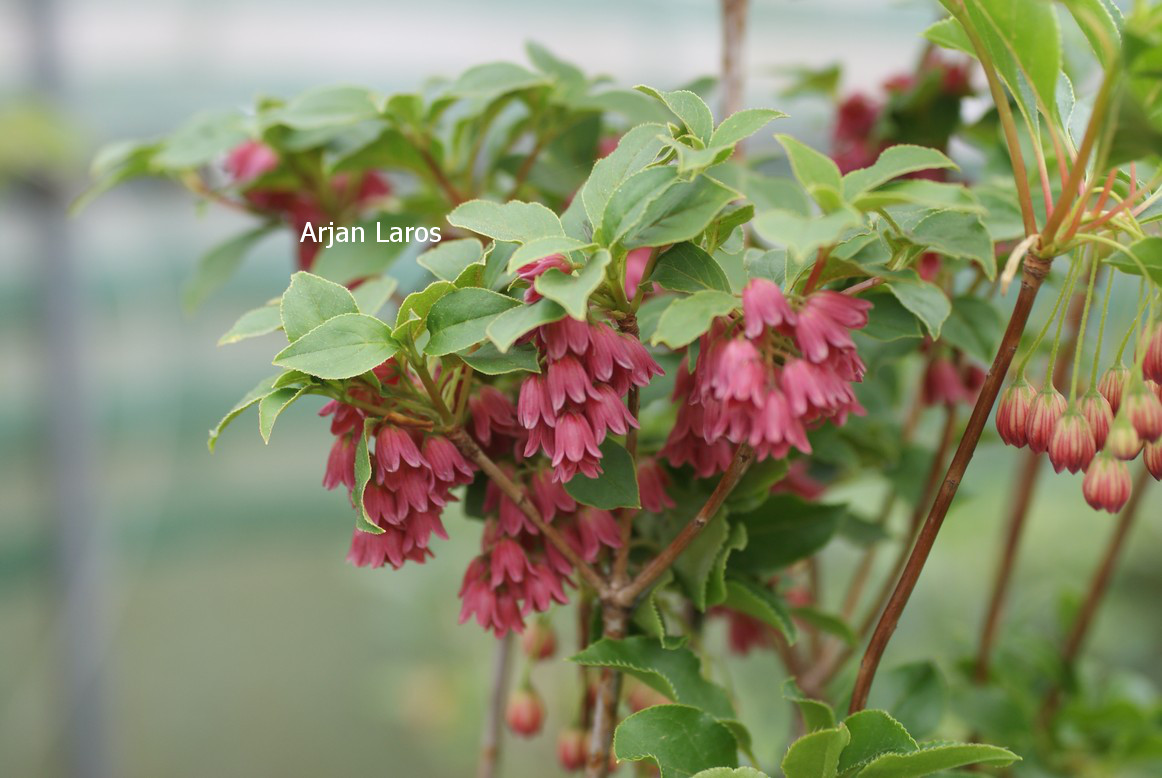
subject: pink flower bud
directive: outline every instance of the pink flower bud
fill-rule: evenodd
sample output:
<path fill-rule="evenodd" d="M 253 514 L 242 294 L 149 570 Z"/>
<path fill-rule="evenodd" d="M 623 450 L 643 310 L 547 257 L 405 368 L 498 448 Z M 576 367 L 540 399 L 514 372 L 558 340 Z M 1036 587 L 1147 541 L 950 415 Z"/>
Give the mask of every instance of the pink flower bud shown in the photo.
<path fill-rule="evenodd" d="M 1088 422 L 1095 441 L 1096 448 L 1100 450 L 1104 447 L 1113 419 L 1113 414 L 1108 402 L 1101 394 L 1092 388 L 1084 395 L 1080 402 L 1080 410 Z"/>
<path fill-rule="evenodd" d="M 1162 440 L 1147 444 L 1144 448 L 1144 461 L 1146 466 L 1152 477 L 1156 480 L 1162 481 Z"/>
<path fill-rule="evenodd" d="M 540 732 L 544 718 L 544 709 L 540 698 L 532 688 L 527 687 L 514 691 L 508 701 L 506 711 L 506 722 L 508 726 L 515 734 L 526 737 L 530 737 Z"/>
<path fill-rule="evenodd" d="M 557 754 L 560 765 L 567 771 L 577 771 L 585 767 L 587 755 L 587 739 L 584 730 L 574 727 L 560 731 L 557 742 Z"/>
<path fill-rule="evenodd" d="M 1050 460 L 1056 472 L 1067 470 L 1072 473 L 1076 473 L 1088 467 L 1096 452 L 1096 442 L 1085 416 L 1078 409 L 1072 408 L 1059 419 L 1048 450 Z"/>
<path fill-rule="evenodd" d="M 1110 513 L 1118 513 L 1129 499 L 1132 489 L 1132 482 L 1129 470 L 1125 463 L 1115 458 L 1106 452 L 1102 452 L 1093 461 L 1083 480 L 1083 494 L 1088 504 L 1096 510 L 1104 510 Z"/>
<path fill-rule="evenodd" d="M 538 661 L 550 658 L 556 652 L 557 642 L 555 631 L 550 624 L 537 620 L 532 623 L 524 632 L 522 636 L 522 648 L 526 656 L 533 661 Z"/>
<path fill-rule="evenodd" d="M 1117 365 L 1108 369 L 1099 381 L 1098 390 L 1109 402 L 1112 411 L 1115 415 L 1120 407 L 1127 380 L 1131 371 L 1123 365 Z"/>
<path fill-rule="evenodd" d="M 1153 442 L 1162 437 L 1162 402 L 1141 382 L 1136 382 L 1124 399 L 1124 410 L 1139 437 L 1146 442 Z"/>
<path fill-rule="evenodd" d="M 1157 328 L 1147 344 L 1142 367 L 1143 376 L 1151 381 L 1162 383 L 1162 328 Z"/>
<path fill-rule="evenodd" d="M 1067 402 L 1064 396 L 1050 385 L 1038 392 L 1033 401 L 1027 429 L 1028 444 L 1030 449 L 1038 453 L 1044 453 L 1048 448 L 1057 424 L 1067 407 Z"/>
<path fill-rule="evenodd" d="M 1032 406 L 1037 393 L 1022 376 L 1003 392 L 996 414 L 996 424 L 998 432 L 1004 443 L 1011 446 L 1022 447 L 1028 443 L 1028 428 L 1032 413 Z"/>
<path fill-rule="evenodd" d="M 1105 449 L 1112 455 L 1120 460 L 1127 461 L 1134 459 L 1140 452 L 1142 448 L 1142 442 L 1140 437 L 1127 416 L 1123 414 L 1116 416 L 1110 430 Z"/>

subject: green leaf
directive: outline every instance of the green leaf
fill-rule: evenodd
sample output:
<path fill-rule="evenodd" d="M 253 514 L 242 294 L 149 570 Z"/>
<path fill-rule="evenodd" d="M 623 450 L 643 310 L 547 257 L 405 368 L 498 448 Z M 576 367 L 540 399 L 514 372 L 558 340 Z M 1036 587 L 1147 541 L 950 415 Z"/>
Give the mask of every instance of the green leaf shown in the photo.
<path fill-rule="evenodd" d="M 263 379 L 238 402 L 231 409 L 217 424 L 209 433 L 207 444 L 211 453 L 215 448 L 217 440 L 223 430 L 239 415 L 245 410 L 276 390 L 275 384 L 282 374 L 276 374 Z"/>
<path fill-rule="evenodd" d="M 351 292 L 345 287 L 304 271 L 292 274 L 290 285 L 282 297 L 280 308 L 283 326 L 289 341 L 294 342 L 329 319 L 344 314 L 359 313 L 359 307 Z"/>
<path fill-rule="evenodd" d="M 622 242 L 627 248 L 654 247 L 678 243 L 694 239 L 709 227 L 728 204 L 740 197 L 739 193 L 707 176 L 701 176 L 692 181 L 681 181 L 665 189 L 659 197 L 650 201 L 634 230 L 626 234 Z"/>
<path fill-rule="evenodd" d="M 769 109 L 746 109 L 737 112 L 726 118 L 713 132 L 708 146 L 732 146 L 759 131 L 773 120 L 784 118 L 788 115 L 780 111 Z"/>
<path fill-rule="evenodd" d="M 659 124 L 643 124 L 632 129 L 622 136 L 615 150 L 596 163 L 588 179 L 581 189 L 580 196 L 586 213 L 595 233 L 603 227 L 602 221 L 612 195 L 629 178 L 655 161 L 664 144 L 663 135 L 667 129 Z"/>
<path fill-rule="evenodd" d="M 356 301 L 360 313 L 376 316 L 390 298 L 398 286 L 397 279 L 386 276 L 370 279 L 361 284 L 351 292 Z"/>
<path fill-rule="evenodd" d="M 660 101 L 676 115 L 688 130 L 705 144 L 709 142 L 714 129 L 714 121 L 711 111 L 704 101 L 695 93 L 685 90 L 664 92 L 639 84 L 635 89 Z"/>
<path fill-rule="evenodd" d="M 923 218 L 908 234 L 909 239 L 918 245 L 927 246 L 933 251 L 950 257 L 970 260 L 978 264 L 990 280 L 995 278 L 997 266 L 992 241 L 979 215 L 970 213 L 950 211 L 938 211 Z"/>
<path fill-rule="evenodd" d="M 941 331 L 942 340 L 960 349 L 968 355 L 984 363 L 990 363 L 1002 336 L 1004 324 L 1001 315 L 995 306 L 983 299 L 967 296 L 953 298 L 951 312 Z"/>
<path fill-rule="evenodd" d="M 835 162 L 828 157 L 786 134 L 775 135 L 786 151 L 793 172 L 796 178 L 823 210 L 829 212 L 838 209 L 842 204 L 843 182 L 839 169 Z"/>
<path fill-rule="evenodd" d="M 866 212 L 898 205 L 917 206 L 924 208 L 985 214 L 985 210 L 974 193 L 963 184 L 932 181 L 924 179 L 904 179 L 884 184 L 855 198 L 852 203 L 857 209 Z"/>
<path fill-rule="evenodd" d="M 933 339 L 939 339 L 942 325 L 951 313 L 951 303 L 942 289 L 934 284 L 922 280 L 913 271 L 908 274 L 900 273 L 885 285 L 903 306 L 917 317 L 923 324 Z"/>
<path fill-rule="evenodd" d="M 1155 284 L 1162 285 L 1162 238 L 1156 237 L 1148 237 L 1138 241 L 1127 247 L 1123 247 L 1120 254 L 1112 255 L 1106 259 L 1105 263 L 1125 273 L 1141 277 L 1143 268 Z"/>
<path fill-rule="evenodd" d="M 863 335 L 881 341 L 892 341 L 901 339 L 922 337 L 918 319 L 899 302 L 890 292 L 867 294 L 866 299 L 873 301 L 873 306 L 869 313 L 869 323 L 859 332 Z"/>
<path fill-rule="evenodd" d="M 645 168 L 626 178 L 611 195 L 600 221 L 601 227 L 593 233 L 595 240 L 604 245 L 612 245 L 625 240 L 642 222 L 649 206 L 669 189 L 678 183 L 678 170 L 672 166 Z"/>
<path fill-rule="evenodd" d="M 850 646 L 855 646 L 858 642 L 858 638 L 852 628 L 839 617 L 809 606 L 795 607 L 791 612 L 794 618 L 827 633 L 839 638 Z"/>
<path fill-rule="evenodd" d="M 459 353 L 459 357 L 477 372 L 488 375 L 499 375 L 522 371 L 536 373 L 541 372 L 538 360 L 538 353 L 532 345 L 525 345 L 502 353 L 491 342 L 486 342 L 474 351 Z"/>
<path fill-rule="evenodd" d="M 543 75 L 534 72 L 513 63 L 498 62 L 479 65 L 466 70 L 448 89 L 448 94 L 453 96 L 478 98 L 484 100 L 490 100 L 509 93 L 548 84 L 548 79 Z"/>
<path fill-rule="evenodd" d="M 874 164 L 868 167 L 850 172 L 842 177 L 842 192 L 845 199 L 853 201 L 860 195 L 907 174 L 924 170 L 952 168 L 957 170 L 957 165 L 943 153 L 935 149 L 907 144 L 901 144 L 890 147 L 882 152 Z"/>
<path fill-rule="evenodd" d="M 742 767 L 734 769 L 723 767 L 718 767 L 702 771 L 696 774 L 693 778 L 771 778 L 766 774 L 749 767 Z"/>
<path fill-rule="evenodd" d="M 471 200 L 460 205 L 447 216 L 447 221 L 453 225 L 500 241 L 525 243 L 540 238 L 553 236 L 564 237 L 564 231 L 559 218 L 549 209 L 542 204 L 513 201 L 502 204 L 481 200 Z"/>
<path fill-rule="evenodd" d="M 752 578 L 737 576 L 726 579 L 726 598 L 723 603 L 725 606 L 759 620 L 780 631 L 791 645 L 797 639 L 797 632 L 785 602 L 776 592 Z"/>
<path fill-rule="evenodd" d="M 849 741 L 850 735 L 847 729 L 841 725 L 835 728 L 823 729 L 807 734 L 792 743 L 782 762 L 782 768 L 785 778 L 836 778 L 840 754 Z"/>
<path fill-rule="evenodd" d="M 439 279 L 453 283 L 467 267 L 481 262 L 484 257 L 484 250 L 480 241 L 474 237 L 456 240 L 442 241 L 432 248 L 417 256 L 417 263 L 428 270 Z"/>
<path fill-rule="evenodd" d="M 915 740 L 901 724 L 884 711 L 878 710 L 862 710 L 845 719 L 844 724 L 850 734 L 850 743 L 842 752 L 838 769 L 842 774 L 862 767 L 880 755 L 887 753 L 909 753 L 917 750 L 918 746 Z"/>
<path fill-rule="evenodd" d="M 1061 0 L 1074 18 L 1078 26 L 1089 41 L 1103 68 L 1116 67 L 1121 39 L 1120 25 L 1121 19 L 1120 9 L 1112 5 L 1112 10 L 1118 14 L 1116 21 L 1111 11 L 1111 6 L 1102 0 Z"/>
<path fill-rule="evenodd" d="M 813 554 L 825 545 L 838 528 L 846 511 L 843 506 L 807 502 L 793 495 L 779 494 L 773 496 L 760 509 L 732 518 L 746 526 L 750 541 L 747 548 L 733 555 L 732 568 L 764 575 Z"/>
<path fill-rule="evenodd" d="M 199 114 L 165 138 L 151 160 L 153 168 L 161 170 L 183 170 L 195 168 L 209 163 L 249 138 L 251 126 L 248 119 L 238 112 Z"/>
<path fill-rule="evenodd" d="M 748 512 L 756 509 L 766 502 L 774 485 L 785 477 L 788 470 L 788 463 L 786 459 L 777 459 L 769 458 L 748 467 L 742 478 L 727 498 L 726 505 L 733 512 Z"/>
<path fill-rule="evenodd" d="M 262 398 L 258 403 L 259 423 L 259 430 L 264 442 L 268 444 L 275 422 L 283 410 L 308 391 L 309 386 L 302 387 L 288 387 L 280 388 Z"/>
<path fill-rule="evenodd" d="M 356 508 L 357 514 L 356 529 L 371 534 L 383 534 L 384 529 L 378 526 L 368 514 L 364 501 L 364 495 L 366 487 L 371 478 L 372 468 L 367 439 L 376 420 L 370 417 L 365 420 L 357 442 L 354 468 L 355 482 L 351 498 Z"/>
<path fill-rule="evenodd" d="M 422 290 L 409 294 L 403 301 L 397 314 L 393 336 L 398 338 L 405 336 L 415 338 L 423 329 L 432 306 L 445 295 L 456 290 L 454 285 L 446 281 L 437 281 L 430 284 Z"/>
<path fill-rule="evenodd" d="M 586 243 L 566 236 L 552 236 L 533 240 L 528 242 L 516 249 L 509 259 L 506 272 L 515 273 L 522 267 L 539 259 L 556 254 L 566 254 L 570 252 L 588 249 L 593 247 L 593 243 Z"/>
<path fill-rule="evenodd" d="M 454 291 L 440 298 L 431 308 L 427 318 L 427 327 L 432 336 L 424 349 L 428 355 L 439 356 L 460 351 L 486 339 L 487 335 L 486 328 L 501 313 L 521 305 L 519 301 L 486 289 L 467 288 Z"/>
<path fill-rule="evenodd" d="M 821 216 L 804 216 L 792 211 L 777 209 L 768 210 L 757 214 L 752 224 L 759 236 L 769 242 L 786 247 L 790 256 L 799 264 L 819 248 L 838 243 L 845 233 L 864 224 L 864 217 L 853 208 L 846 207 Z"/>
<path fill-rule="evenodd" d="M 894 668 L 877 676 L 874 692 L 871 696 L 871 703 L 874 707 L 887 710 L 907 728 L 915 737 L 924 737 L 938 729 L 946 709 L 948 693 L 944 679 L 936 665 L 929 661 L 918 661 Z"/>
<path fill-rule="evenodd" d="M 500 352 L 507 352 L 518 339 L 530 331 L 540 326 L 560 320 L 567 315 L 565 309 L 551 300 L 543 299 L 531 305 L 519 305 L 497 316 L 486 328 L 487 337 L 494 343 Z"/>
<path fill-rule="evenodd" d="M 408 214 L 383 214 L 375 219 L 363 222 L 353 228 L 359 228 L 369 235 L 368 239 L 334 243 L 331 247 L 322 249 L 311 266 L 311 273 L 344 286 L 363 279 L 380 276 L 407 251 L 410 244 L 402 240 L 390 242 L 392 231 L 414 225 L 415 216 Z M 379 242 L 369 237 L 381 233 L 385 236 L 385 242 Z"/>
<path fill-rule="evenodd" d="M 618 760 L 638 761 L 649 759 L 657 764 L 660 778 L 686 778 L 707 769 L 717 767 L 736 767 L 738 742 L 729 728 L 697 708 L 683 705 L 659 705 L 647 708 L 628 717 L 619 724 L 615 732 L 613 747 Z"/>
<path fill-rule="evenodd" d="M 726 691 L 703 677 L 699 658 L 686 647 L 666 648 L 658 640 L 642 636 L 636 636 L 618 640 L 603 637 L 572 657 L 570 661 L 588 667 L 612 667 L 633 676 L 678 703 L 696 707 L 718 718 L 734 718 L 734 712 Z"/>
<path fill-rule="evenodd" d="M 553 267 L 536 278 L 533 286 L 543 297 L 558 302 L 574 319 L 583 320 L 587 318 L 589 297 L 604 281 L 605 269 L 611 261 L 610 253 L 603 248 L 595 253 L 583 267 L 573 275 L 568 275 Z"/>
<path fill-rule="evenodd" d="M 708 289 L 724 292 L 730 292 L 729 281 L 719 265 L 712 257 L 696 245 L 687 242 L 678 244 L 661 254 L 649 279 L 669 290 L 692 293 Z"/>
<path fill-rule="evenodd" d="M 565 490 L 580 503 L 604 510 L 611 510 L 624 507 L 640 508 L 639 489 L 633 459 L 625 448 L 609 437 L 601 445 L 602 457 L 601 466 L 603 471 L 597 478 L 591 479 L 580 473 L 565 484 Z"/>
<path fill-rule="evenodd" d="M 969 765 L 977 764 L 993 767 L 1004 767 L 1020 759 L 1017 755 L 1006 749 L 996 746 L 981 744 L 925 744 L 917 751 L 906 754 L 887 753 L 875 759 L 857 774 L 859 778 L 917 778 Z"/>
<path fill-rule="evenodd" d="M 1050 117 L 1056 118 L 1056 89 L 1062 66 L 1061 34 L 1053 4 L 1036 0 L 976 0 L 965 5 L 989 52 L 999 56 L 1001 45 L 1005 48 L 1030 85 L 1038 100 Z"/>
<path fill-rule="evenodd" d="M 806 697 L 799 688 L 794 678 L 788 678 L 782 685 L 782 695 L 785 700 L 795 703 L 803 719 L 806 730 L 810 733 L 821 730 L 834 728 L 836 724 L 835 714 L 830 705 L 825 702 Z"/>
<path fill-rule="evenodd" d="M 399 347 L 386 324 L 373 317 L 356 313 L 347 313 L 327 320 L 288 346 L 275 357 L 274 364 L 286 368 L 295 369 L 323 379 L 338 379 L 349 378 L 368 371 L 395 355 Z"/>
<path fill-rule="evenodd" d="M 246 339 L 264 335 L 282 328 L 279 304 L 271 303 L 244 313 L 235 323 L 218 341 L 219 346 L 235 343 Z"/>
<path fill-rule="evenodd" d="M 276 123 L 297 129 L 306 130 L 317 129 L 339 125 L 350 125 L 379 116 L 381 99 L 367 89 L 351 86 L 338 86 L 313 89 L 305 92 L 290 101 L 283 107 L 272 112 L 268 118 L 268 123 Z"/>
<path fill-rule="evenodd" d="M 707 607 L 707 584 L 719 555 L 726 543 L 730 532 L 730 527 L 726 520 L 725 511 L 719 511 L 698 534 L 672 565 L 675 575 L 695 607 L 700 611 L 705 611 Z M 680 531 L 679 525 L 675 530 Z"/>
<path fill-rule="evenodd" d="M 183 291 L 183 303 L 186 310 L 192 312 L 212 293 L 221 287 L 237 271 L 245 257 L 256 243 L 274 230 L 274 225 L 266 224 L 246 232 L 218 245 L 201 257 L 195 270 L 194 276 L 187 282 Z"/>
<path fill-rule="evenodd" d="M 695 340 L 708 329 L 715 318 L 733 312 L 739 305 L 739 300 L 734 295 L 720 291 L 704 290 L 685 297 L 674 300 L 662 313 L 651 341 L 654 344 L 663 344 L 673 348 L 679 348 Z"/>

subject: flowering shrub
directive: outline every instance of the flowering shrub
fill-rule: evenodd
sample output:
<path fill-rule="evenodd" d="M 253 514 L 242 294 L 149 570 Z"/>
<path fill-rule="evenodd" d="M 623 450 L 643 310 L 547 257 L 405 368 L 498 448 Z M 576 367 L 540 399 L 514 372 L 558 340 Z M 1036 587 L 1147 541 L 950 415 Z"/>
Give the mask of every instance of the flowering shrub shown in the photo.
<path fill-rule="evenodd" d="M 1101 81 L 1085 111 L 1063 71 L 1056 8 L 1036 0 L 949 0 L 949 15 L 924 33 L 932 44 L 914 73 L 890 80 L 883 98 L 855 95 L 841 100 L 830 155 L 778 134 L 786 168 L 743 157 L 738 146 L 784 116 L 774 109 L 743 109 L 718 120 L 694 90 L 612 89 L 533 45 L 531 69 L 506 63 L 479 66 L 429 92 L 386 96 L 345 86 L 198 122 L 159 141 L 123 147 L 98 161 L 103 187 L 146 173 L 172 175 L 201 196 L 254 215 L 261 225 L 208 254 L 186 295 L 192 305 L 216 288 L 262 235 L 287 225 L 298 240 L 296 269 L 282 298 L 242 315 L 223 343 L 281 332 L 286 344 L 271 352 L 278 372 L 250 391 L 211 432 L 209 446 L 242 410 L 255 405 L 264 439 L 290 403 L 320 395 L 333 438 L 322 484 L 345 491 L 357 516 L 347 560 L 361 567 L 420 565 L 437 553 L 449 504 L 482 522 L 480 551 L 463 573 L 460 616 L 505 640 L 520 632 L 527 668 L 502 713 L 511 731 L 528 737 L 542 731 L 546 704 L 531 683 L 530 667 L 558 651 L 557 635 L 541 613 L 576 606 L 581 644 L 570 660 L 585 669 L 579 716 L 557 739 L 561 766 L 604 776 L 616 759 L 654 762 L 662 775 L 760 775 L 737 766 L 740 754 L 758 765 L 729 693 L 706 677 L 687 640 L 700 637 L 705 614 L 726 618 L 734 651 L 776 650 L 792 677 L 783 695 L 800 708 L 804 735 L 788 747 L 781 769 L 790 778 L 931 774 L 971 764 L 1007 766 L 1017 754 L 985 743 L 916 742 L 934 726 L 865 708 L 881 655 L 916 582 L 999 394 L 995 425 L 1003 443 L 1046 454 L 1057 472 L 1085 473 L 1080 490 L 1091 507 L 1118 513 L 1137 491 L 1126 463 L 1140 456 L 1154 479 L 1162 477 L 1162 331 L 1157 322 L 1162 240 L 1155 235 L 1158 174 L 1151 172 L 1162 131 L 1154 67 L 1162 47 L 1162 13 L 1143 4 L 1124 22 L 1101 3 L 1064 2 L 1091 43 Z M 817 553 L 835 536 L 866 548 L 841 611 L 819 602 Z M 911 509 L 894 573 L 860 624 L 855 612 L 896 503 Z M 1056 679 L 1043 716 L 1009 737 L 986 723 L 975 730 L 1018 748 L 1035 770 L 1058 761 L 1037 727 L 1055 739 Z M 1138 312 L 1099 381 L 1113 286 L 1138 288 Z M 889 495 L 878 515 L 835 498 L 832 487 L 869 473 L 887 479 Z M 410 253 L 432 280 L 404 296 L 387 272 L 421 228 L 423 245 Z M 1020 346 L 1036 295 L 1048 276 L 1061 288 L 1040 332 Z M 972 128 L 962 125 L 961 100 L 987 88 L 996 109 Z M 975 145 L 987 162 L 965 172 L 947 155 L 953 136 Z M 941 439 L 922 446 L 918 423 L 929 410 L 944 418 Z M 1056 324 L 1040 388 L 1026 379 Z M 989 685 L 990 626 L 978 660 L 978 685 Z M 1021 290 L 1004 327 L 1000 309 L 1018 272 Z M 853 683 L 841 674 L 866 637 L 868 645 Z M 1099 318 L 1092 362 L 1083 359 L 1091 318 Z M 405 239 L 360 244 L 353 235 L 400 233 Z M 635 680 L 623 718 L 622 677 Z M 1091 366 L 1088 389 L 1079 395 L 1082 363 Z M 1000 392 L 1018 350 L 1014 382 Z M 1104 283 L 1100 317 L 1091 302 Z M 831 704 L 851 702 L 842 720 Z"/>

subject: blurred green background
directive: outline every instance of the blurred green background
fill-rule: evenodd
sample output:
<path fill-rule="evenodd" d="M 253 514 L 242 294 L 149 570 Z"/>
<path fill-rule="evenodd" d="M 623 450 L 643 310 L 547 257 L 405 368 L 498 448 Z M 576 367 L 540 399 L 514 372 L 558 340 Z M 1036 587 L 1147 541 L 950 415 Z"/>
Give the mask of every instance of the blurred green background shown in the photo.
<path fill-rule="evenodd" d="M 34 43 L 29 12 L 40 0 L 0 2 L 0 174 L 0 435 L 0 776 L 469 775 L 473 768 L 494 641 L 474 626 L 457 627 L 459 576 L 478 546 L 479 526 L 448 512 L 452 541 L 438 544 L 436 560 L 398 572 L 357 570 L 343 562 L 353 518 L 342 496 L 319 487 L 330 436 L 309 402 L 290 408 L 266 448 L 246 416 L 230 429 L 213 457 L 206 452 L 205 431 L 266 369 L 273 345 L 261 339 L 219 350 L 213 344 L 240 312 L 284 289 L 291 262 L 287 235 L 264 243 L 229 288 L 190 317 L 178 305 L 180 287 L 198 254 L 240 228 L 240 222 L 160 182 L 138 182 L 105 196 L 65 226 L 70 265 L 44 261 L 43 227 L 60 232 L 24 179 L 32 163 L 46 162 L 71 198 L 85 186 L 85 160 L 105 141 L 164 132 L 194 112 L 341 81 L 398 91 L 487 59 L 521 59 L 524 41 L 537 40 L 561 56 L 628 85 L 645 82 L 671 87 L 718 69 L 718 4 L 712 0 L 428 2 L 221 0 L 64 0 L 54 3 L 50 35 L 61 86 L 49 103 L 58 124 L 46 124 L 26 106 L 46 104 L 34 87 Z M 891 73 L 912 67 L 931 5 L 860 0 L 754 0 L 747 55 L 750 104 L 774 104 L 780 65 L 844 62 L 847 88 L 872 88 Z M 889 653 L 888 665 L 937 656 L 947 666 L 972 649 L 1017 453 L 993 445 L 978 457 Z M 1061 593 L 1082 589 L 1112 521 L 1085 508 L 1075 477 L 1046 477 L 1022 558 L 1008 622 L 1023 630 L 1054 630 Z M 1090 655 L 1162 681 L 1156 660 L 1162 624 L 1157 605 L 1162 512 L 1152 494 L 1094 638 Z M 790 717 L 777 693 L 782 679 L 773 654 L 732 661 L 728 676 L 769 768 L 781 750 Z M 507 775 L 554 775 L 553 740 L 575 705 L 574 672 L 559 662 L 538 667 L 533 677 L 551 705 L 546 737 L 507 745 Z M 60 534 L 79 522 L 92 530 L 97 563 L 83 578 L 84 628 L 78 631 L 63 602 Z M 90 662 L 99 760 L 79 769 L 70 755 L 71 664 Z M 77 351 L 54 364 L 53 290 L 75 282 L 74 320 L 63 319 Z M 791 130 L 826 143 L 827 106 L 811 100 L 794 103 Z M 855 551 L 838 544 L 828 552 L 829 592 L 837 600 Z M 872 512 L 879 501 L 874 483 L 845 489 Z M 78 428 L 49 434 L 63 406 Z M 53 435 L 78 455 L 63 461 L 52 453 Z M 556 618 L 566 647 L 571 633 L 565 611 Z M 724 642 L 715 623 L 711 644 Z"/>

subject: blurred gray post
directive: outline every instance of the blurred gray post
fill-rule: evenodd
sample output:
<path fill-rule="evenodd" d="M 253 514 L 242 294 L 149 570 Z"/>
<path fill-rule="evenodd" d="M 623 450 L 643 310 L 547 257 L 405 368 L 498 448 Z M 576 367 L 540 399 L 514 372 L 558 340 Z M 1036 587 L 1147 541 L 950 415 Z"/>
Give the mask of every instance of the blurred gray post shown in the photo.
<path fill-rule="evenodd" d="M 60 171 L 47 171 L 33 184 L 32 205 L 42 303 L 45 378 L 42 405 L 48 415 L 43 428 L 47 434 L 48 470 L 55 550 L 54 585 L 59 611 L 56 660 L 60 738 L 54 755 L 64 774 L 81 778 L 107 778 L 112 775 L 109 759 L 101 663 L 107 646 L 104 621 L 104 551 L 93 485 L 92 384 L 83 364 L 81 336 L 83 320 L 81 282 L 68 236 L 67 197 Z M 31 87 L 36 95 L 64 115 L 59 49 L 56 0 L 24 0 L 31 48 Z"/>
<path fill-rule="evenodd" d="M 720 90 L 722 102 L 720 121 L 743 108 L 745 97 L 745 34 L 749 0 L 721 0 L 722 8 L 722 57 Z"/>

